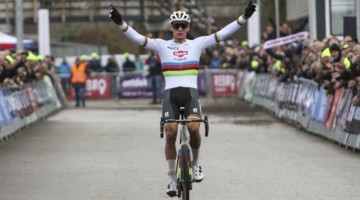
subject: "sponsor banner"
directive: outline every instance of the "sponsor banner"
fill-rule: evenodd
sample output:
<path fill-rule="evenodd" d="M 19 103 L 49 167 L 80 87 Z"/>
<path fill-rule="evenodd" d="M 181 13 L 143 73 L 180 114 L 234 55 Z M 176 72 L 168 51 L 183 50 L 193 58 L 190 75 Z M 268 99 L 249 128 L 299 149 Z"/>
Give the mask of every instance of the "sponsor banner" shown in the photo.
<path fill-rule="evenodd" d="M 272 40 L 266 41 L 264 44 L 263 50 L 264 49 L 268 49 L 279 46 L 286 44 L 287 44 L 300 40 L 305 40 L 310 38 L 308 32 L 301 32 L 296 34 L 295 34 L 284 37 L 279 38 Z"/>
<path fill-rule="evenodd" d="M 5 126 L 11 124 L 12 124 L 12 118 L 8 108 L 9 108 L 6 100 L 5 99 L 4 92 L 2 91 L 0 91 L 0 126 Z"/>
<path fill-rule="evenodd" d="M 21 103 L 17 97 L 17 89 L 10 89 L 8 90 L 4 90 L 5 98 L 9 107 L 8 107 L 12 118 L 15 118 L 19 116 L 19 113 L 21 109 Z"/>
<path fill-rule="evenodd" d="M 214 72 L 210 75 L 212 75 L 212 92 L 214 96 L 220 96 L 237 95 L 238 93 L 237 77 L 237 73 L 233 72 Z"/>
<path fill-rule="evenodd" d="M 312 105 L 314 106 L 312 109 L 312 119 L 322 122 L 324 122 L 326 114 L 327 104 L 328 106 L 328 100 L 326 95 L 326 91 L 322 88 L 321 88 L 315 92 L 315 103 Z"/>
<path fill-rule="evenodd" d="M 137 76 L 133 76 L 121 77 L 120 79 L 118 95 L 119 98 L 151 98 L 152 96 L 152 92 L 148 82 L 148 80 L 146 76 L 139 75 Z"/>
<path fill-rule="evenodd" d="M 350 108 L 346 121 L 346 131 L 349 131 L 350 133 L 350 129 L 351 123 L 352 121 L 354 116 L 355 110 L 357 107 L 352 105 L 351 104 Z"/>
<path fill-rule="evenodd" d="M 253 90 L 256 78 L 256 73 L 252 71 L 253 72 L 250 72 L 246 73 L 246 75 L 244 79 L 244 99 L 251 102 L 253 98 L 254 92 L 254 90 Z"/>
<path fill-rule="evenodd" d="M 338 110 L 337 108 L 336 115 L 338 120 L 337 121 L 337 127 L 341 128 L 339 129 L 341 130 L 345 130 L 346 128 L 346 123 L 347 117 L 349 113 L 350 107 L 351 107 L 352 91 L 350 90 L 346 90 L 345 93 L 344 97 L 339 103 Z"/>
<path fill-rule="evenodd" d="M 30 84 L 26 84 L 28 85 L 25 85 L 25 88 L 27 92 L 30 102 L 31 106 L 34 111 L 36 111 L 40 108 L 39 107 L 36 100 L 33 90 Z"/>
<path fill-rule="evenodd" d="M 351 106 L 350 113 L 348 119 L 349 123 L 348 124 L 347 131 L 349 131 L 351 133 L 359 134 L 360 132 L 360 107 Z"/>
<path fill-rule="evenodd" d="M 263 97 L 266 97 L 269 89 L 270 78 L 272 77 L 265 75 L 259 75 L 258 77 L 257 75 L 256 81 L 255 88 L 254 88 L 256 95 Z"/>
<path fill-rule="evenodd" d="M 325 128 L 329 129 L 333 129 L 335 128 L 336 120 L 336 110 L 340 101 L 341 101 L 344 95 L 345 91 L 342 89 L 338 89 L 337 91 L 336 89 L 333 99 L 331 107 L 330 105 L 329 115 L 325 123 Z"/>
<path fill-rule="evenodd" d="M 279 86 L 279 82 L 277 78 L 275 77 L 271 77 L 270 75 L 271 79 L 272 80 L 270 80 L 268 89 L 267 93 L 267 97 L 268 97 L 273 100 L 275 96 L 276 92 L 276 90 Z"/>
<path fill-rule="evenodd" d="M 206 90 L 206 81 L 205 72 L 199 72 L 198 77 L 198 91 L 199 95 L 205 96 L 207 95 Z"/>
<path fill-rule="evenodd" d="M 276 91 L 275 97 L 275 101 L 274 101 L 279 107 L 283 104 L 282 103 L 285 93 L 285 83 L 281 82 L 278 86 L 278 87 Z"/>
<path fill-rule="evenodd" d="M 305 89 L 306 87 L 306 92 L 304 92 L 305 94 L 301 102 L 303 102 L 302 107 L 301 105 L 302 111 L 302 112 L 306 114 L 307 116 L 311 116 L 312 110 L 313 108 L 314 110 L 315 99 L 317 88 L 317 84 L 314 84 L 316 83 L 306 81 L 302 87 L 302 89 Z"/>
<path fill-rule="evenodd" d="M 321 121 L 324 122 L 324 127 L 326 124 L 326 123 L 328 120 L 330 116 L 330 113 L 332 105 L 334 99 L 334 95 L 327 95 L 327 105 L 325 111 L 325 115 L 324 120 Z"/>
<path fill-rule="evenodd" d="M 88 99 L 106 99 L 111 98 L 111 81 L 110 77 L 90 77 L 86 80 L 86 84 L 85 97 Z M 75 92 L 72 86 L 70 89 L 70 97 L 72 100 L 75 99 Z"/>
<path fill-rule="evenodd" d="M 51 93 L 49 92 L 47 87 L 44 81 L 39 81 L 34 84 L 33 83 L 32 91 L 33 89 L 33 94 L 39 107 L 41 107 L 50 103 L 51 101 Z"/>

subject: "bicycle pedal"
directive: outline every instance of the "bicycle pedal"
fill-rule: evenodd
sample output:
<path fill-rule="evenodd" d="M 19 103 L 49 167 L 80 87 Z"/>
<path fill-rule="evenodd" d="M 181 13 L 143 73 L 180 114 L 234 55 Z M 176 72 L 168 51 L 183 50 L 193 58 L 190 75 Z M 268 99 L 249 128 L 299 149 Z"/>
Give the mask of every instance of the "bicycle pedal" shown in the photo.
<path fill-rule="evenodd" d="M 167 194 L 169 197 L 173 197 L 178 196 L 176 192 L 177 191 L 169 191 L 171 192 L 167 192 Z"/>

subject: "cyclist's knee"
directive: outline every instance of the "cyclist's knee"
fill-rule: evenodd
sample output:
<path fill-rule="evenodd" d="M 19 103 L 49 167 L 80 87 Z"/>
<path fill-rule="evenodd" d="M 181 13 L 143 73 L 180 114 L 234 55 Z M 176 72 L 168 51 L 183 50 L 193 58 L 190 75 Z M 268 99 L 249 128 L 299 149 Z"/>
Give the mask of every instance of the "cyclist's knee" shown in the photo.
<path fill-rule="evenodd" d="M 200 123 L 189 123 L 187 127 L 190 134 L 194 134 L 199 133 Z"/>
<path fill-rule="evenodd" d="M 177 125 L 175 124 L 176 125 L 171 124 L 167 124 L 165 127 L 166 140 L 172 141 L 176 141 L 177 131 Z"/>

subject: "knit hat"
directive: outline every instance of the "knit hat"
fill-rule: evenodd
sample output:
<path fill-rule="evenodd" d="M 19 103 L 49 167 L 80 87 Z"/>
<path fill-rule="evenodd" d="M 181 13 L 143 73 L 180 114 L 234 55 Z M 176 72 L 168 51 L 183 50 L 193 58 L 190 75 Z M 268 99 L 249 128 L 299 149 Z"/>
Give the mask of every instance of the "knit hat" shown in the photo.
<path fill-rule="evenodd" d="M 13 64 L 14 63 L 14 59 L 11 57 L 13 56 L 7 55 L 6 54 L 5 59 L 11 64 Z"/>
<path fill-rule="evenodd" d="M 345 66 L 346 70 L 349 70 L 351 66 L 351 62 L 350 61 L 346 56 L 343 62 Z"/>
<path fill-rule="evenodd" d="M 330 57 L 331 55 L 330 49 L 328 48 L 327 48 L 323 50 L 321 54 L 321 58 Z"/>
<path fill-rule="evenodd" d="M 87 61 L 88 60 L 88 56 L 85 54 L 83 54 L 80 58 L 81 61 Z"/>
<path fill-rule="evenodd" d="M 242 41 L 241 44 L 242 47 L 247 47 L 248 46 L 248 42 L 245 40 L 246 41 Z"/>
<path fill-rule="evenodd" d="M 334 44 L 336 43 L 332 44 L 330 48 L 330 52 L 333 51 L 341 51 L 340 47 L 336 44 Z"/>
<path fill-rule="evenodd" d="M 257 69 L 259 65 L 259 62 L 256 60 L 254 60 L 251 62 L 251 66 L 253 69 Z"/>
<path fill-rule="evenodd" d="M 91 53 L 91 57 L 94 58 L 98 58 L 99 57 L 97 53 L 96 52 L 92 52 L 94 53 Z"/>

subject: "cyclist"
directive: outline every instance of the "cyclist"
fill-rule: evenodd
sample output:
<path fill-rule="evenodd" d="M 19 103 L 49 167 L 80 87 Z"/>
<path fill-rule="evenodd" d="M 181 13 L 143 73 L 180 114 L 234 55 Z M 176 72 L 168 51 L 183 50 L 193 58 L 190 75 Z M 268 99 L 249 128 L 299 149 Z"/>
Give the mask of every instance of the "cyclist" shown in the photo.
<path fill-rule="evenodd" d="M 179 115 L 179 111 L 180 107 L 185 107 L 185 117 L 189 119 L 199 119 L 201 116 L 201 108 L 197 88 L 197 79 L 199 67 L 199 61 L 202 51 L 206 48 L 215 45 L 228 37 L 243 26 L 256 10 L 256 7 L 251 0 L 242 16 L 219 31 L 211 35 L 197 38 L 193 40 L 185 39 L 190 28 L 190 17 L 185 11 L 179 11 L 173 12 L 170 16 L 169 21 L 171 25 L 170 29 L 173 36 L 173 40 L 151 39 L 146 37 L 138 33 L 132 28 L 122 19 L 122 15 L 112 6 L 109 16 L 119 27 L 130 40 L 148 49 L 156 52 L 159 56 L 161 61 L 163 74 L 165 78 L 165 93 L 164 91 L 162 114 L 165 119 L 177 119 Z M 166 142 L 165 147 L 165 155 L 168 165 L 168 171 L 169 183 L 166 191 L 169 196 L 175 196 L 177 189 L 177 183 L 175 175 L 176 144 L 177 127 L 177 123 L 167 123 L 165 127 Z M 203 173 L 198 161 L 201 138 L 199 132 L 200 122 L 187 123 L 187 127 L 190 135 L 190 144 L 193 154 L 193 166 L 194 178 L 197 183 L 203 180 Z"/>

